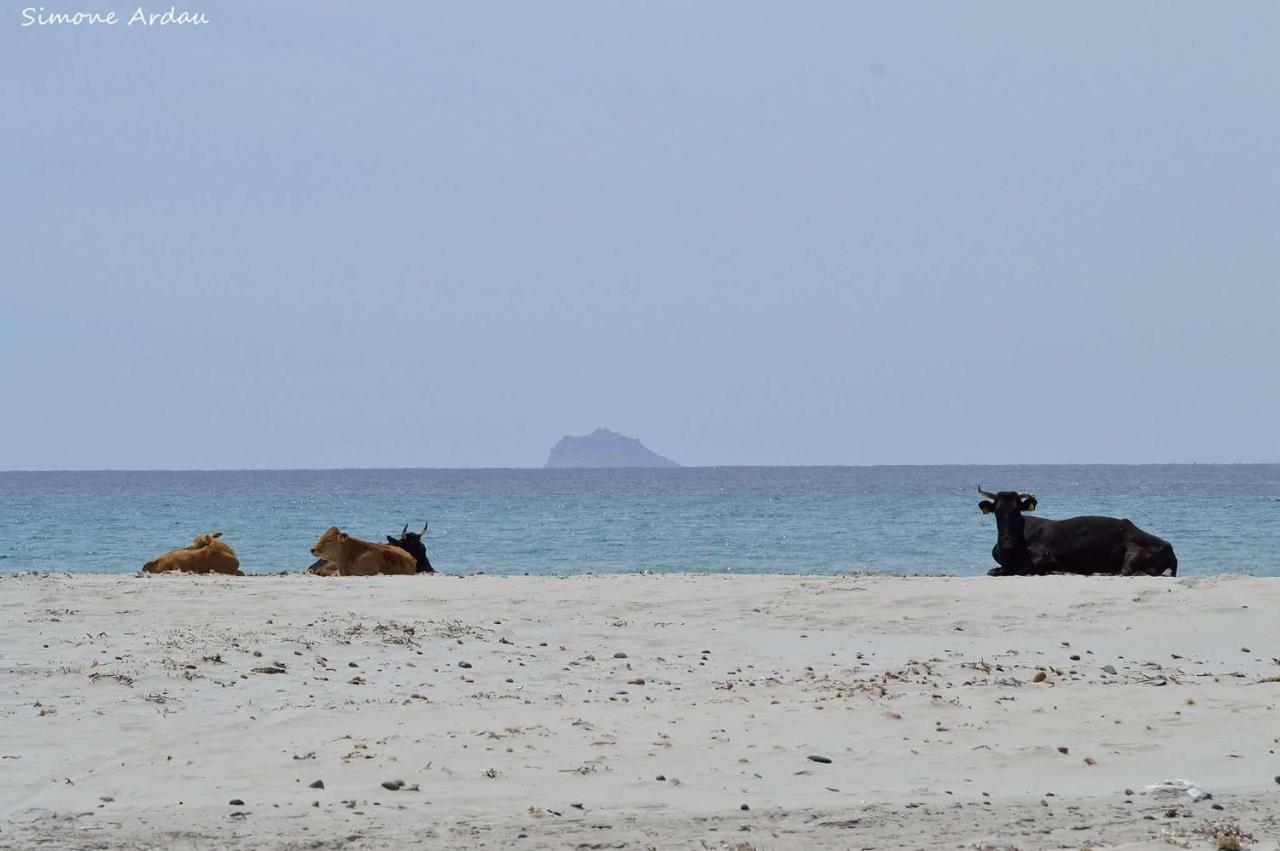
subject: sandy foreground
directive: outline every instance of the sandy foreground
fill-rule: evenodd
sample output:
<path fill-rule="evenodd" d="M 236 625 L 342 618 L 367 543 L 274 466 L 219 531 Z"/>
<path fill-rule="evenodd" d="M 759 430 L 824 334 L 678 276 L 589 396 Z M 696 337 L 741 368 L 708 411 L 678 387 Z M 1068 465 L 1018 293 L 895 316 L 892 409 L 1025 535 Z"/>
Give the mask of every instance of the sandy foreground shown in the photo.
<path fill-rule="evenodd" d="M 25 574 L 0 577 L 0 848 L 568 848 L 589 849 L 1060 848 L 1280 848 L 1280 581 L 1237 577 L 1193 579 L 708 576 L 315 578 L 303 575 L 235 578 Z M 1173 778 L 1195 781 L 1213 798 L 1146 792 L 1147 785 Z"/>

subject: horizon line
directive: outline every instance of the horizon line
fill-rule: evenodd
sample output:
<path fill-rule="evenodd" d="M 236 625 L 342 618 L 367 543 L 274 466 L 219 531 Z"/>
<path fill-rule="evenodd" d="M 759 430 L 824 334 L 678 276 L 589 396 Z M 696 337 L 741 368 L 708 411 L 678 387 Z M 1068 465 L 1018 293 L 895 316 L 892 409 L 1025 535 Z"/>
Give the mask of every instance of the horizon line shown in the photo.
<path fill-rule="evenodd" d="M 549 468 L 542 466 L 402 466 L 302 467 L 227 467 L 223 468 L 179 467 L 22 468 L 0 470 L 0 474 L 77 473 L 214 473 L 237 472 L 337 472 L 416 471 L 532 471 L 556 473 L 566 471 L 638 470 L 672 472 L 683 470 L 748 469 L 859 469 L 952 467 L 963 468 L 990 467 L 1147 467 L 1238 466 L 1280 466 L 1280 461 L 1153 461 L 1131 462 L 1093 461 L 1074 462 L 1009 462 L 828 464 L 740 464 L 694 465 L 670 467 L 624 466 L 618 467 L 571 467 Z"/>

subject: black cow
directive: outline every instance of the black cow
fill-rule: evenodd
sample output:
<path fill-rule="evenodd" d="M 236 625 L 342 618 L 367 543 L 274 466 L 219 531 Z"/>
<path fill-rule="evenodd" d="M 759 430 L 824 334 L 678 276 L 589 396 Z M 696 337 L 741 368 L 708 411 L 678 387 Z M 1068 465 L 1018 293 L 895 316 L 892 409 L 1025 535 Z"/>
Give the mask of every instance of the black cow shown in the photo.
<path fill-rule="evenodd" d="M 415 558 L 417 573 L 435 573 L 427 557 L 425 545 L 422 539 L 427 531 L 428 523 L 424 521 L 423 531 L 416 533 L 408 532 L 406 523 L 399 538 L 387 536 L 387 542 L 404 550 Z"/>
<path fill-rule="evenodd" d="M 1142 575 L 1159 576 L 1168 570 L 1171 576 L 1177 576 L 1177 560 L 1172 547 L 1167 541 L 1138 529 L 1130 520 L 1096 516 L 1083 516 L 1058 521 L 1024 516 L 1024 512 L 1033 512 L 1038 504 L 1034 495 L 1010 491 L 991 493 L 979 488 L 979 493 L 986 498 L 978 504 L 984 514 L 995 513 L 997 525 L 997 542 L 991 553 L 1000 566 L 989 571 L 987 575 L 1042 575 L 1050 573 Z"/>
<path fill-rule="evenodd" d="M 435 573 L 427 557 L 425 545 L 422 540 L 427 530 L 427 523 L 424 522 L 423 530 L 419 533 L 408 532 L 406 523 L 399 538 L 386 535 L 386 542 L 403 550 L 415 559 L 417 573 Z M 337 574 L 337 566 L 322 558 L 314 562 L 308 569 L 309 573 L 328 576 Z"/>

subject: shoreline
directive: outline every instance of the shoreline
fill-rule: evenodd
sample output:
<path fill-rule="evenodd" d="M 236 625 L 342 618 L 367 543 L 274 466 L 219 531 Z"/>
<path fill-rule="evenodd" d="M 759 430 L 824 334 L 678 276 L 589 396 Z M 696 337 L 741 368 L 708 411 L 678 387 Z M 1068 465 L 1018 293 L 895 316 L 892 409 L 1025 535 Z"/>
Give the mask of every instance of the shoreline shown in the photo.
<path fill-rule="evenodd" d="M 721 574 L 470 575 L 407 585 L 404 576 L 314 580 L 305 574 L 202 577 L 26 572 L 0 574 L 2 719 L 10 733 L 0 751 L 0 846 L 245 848 L 495 847 L 741 848 L 948 847 L 969 843 L 1038 847 L 1144 847 L 1169 835 L 1209 849 L 1208 826 L 1231 821 L 1265 845 L 1280 836 L 1280 652 L 1273 635 L 1280 585 L 1266 578 L 1230 575 L 1166 578 Z M 1147 785 L 1171 778 L 1191 779 L 1214 794 L 1205 802 L 1143 793 Z"/>
<path fill-rule="evenodd" d="M 1188 573 L 1181 571 L 1175 578 L 1167 575 L 1153 577 L 1138 575 L 1126 577 L 1115 574 L 1079 574 L 1062 572 L 1037 575 L 990 576 L 986 567 L 972 573 L 868 571 L 816 572 L 768 570 L 733 570 L 719 569 L 700 571 L 655 569 L 648 568 L 624 571 L 581 571 L 557 573 L 509 572 L 478 570 L 469 572 L 451 571 L 447 569 L 417 573 L 412 576 L 386 577 L 357 576 L 329 577 L 310 573 L 307 568 L 281 569 L 267 572 L 243 571 L 241 575 L 184 573 L 180 572 L 146 573 L 140 567 L 134 570 L 64 570 L 40 568 L 0 568 L 0 579 L 29 576 L 42 577 L 155 578 L 166 575 L 199 581 L 209 579 L 265 579 L 283 577 L 307 577 L 325 581 L 356 582 L 373 578 L 394 578 L 402 580 L 467 579 L 487 578 L 502 579 L 602 579 L 616 577 L 699 578 L 727 577 L 731 578 L 782 577 L 800 579 L 948 579 L 978 581 L 1024 580 L 1039 581 L 1050 579 L 1077 580 L 1128 581 L 1141 578 L 1153 578 L 1167 580 L 1233 578 L 1267 580 L 1280 580 L 1280 574 L 1236 572 Z"/>

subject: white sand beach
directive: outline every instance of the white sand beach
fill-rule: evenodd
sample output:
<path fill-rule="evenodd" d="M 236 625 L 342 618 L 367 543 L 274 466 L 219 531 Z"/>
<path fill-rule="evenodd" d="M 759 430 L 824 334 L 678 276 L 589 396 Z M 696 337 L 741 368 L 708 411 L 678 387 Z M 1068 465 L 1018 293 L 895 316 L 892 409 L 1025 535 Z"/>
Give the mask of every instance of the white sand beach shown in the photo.
<path fill-rule="evenodd" d="M 0 848 L 396 848 L 646 849 L 1005 848 L 1275 848 L 1280 834 L 1280 580 L 1247 578 L 943 578 L 750 576 L 408 577 L 324 579 L 302 575 L 236 578 L 25 574 L 0 577 Z M 1196 782 L 1213 797 L 1146 792 L 1147 785 L 1174 778 Z"/>

